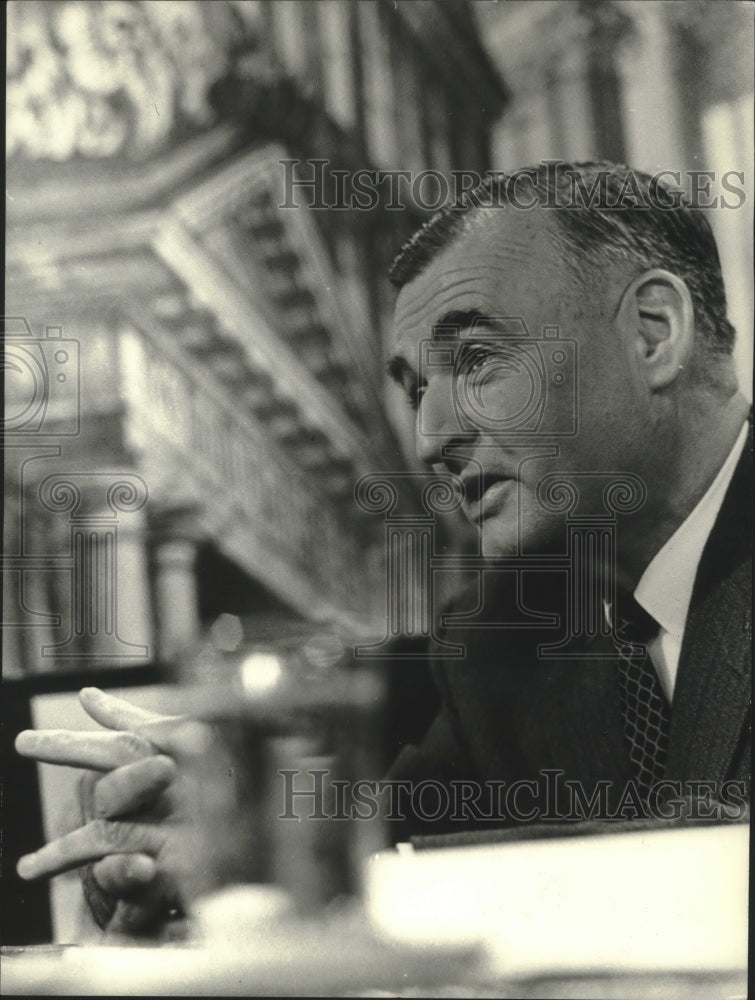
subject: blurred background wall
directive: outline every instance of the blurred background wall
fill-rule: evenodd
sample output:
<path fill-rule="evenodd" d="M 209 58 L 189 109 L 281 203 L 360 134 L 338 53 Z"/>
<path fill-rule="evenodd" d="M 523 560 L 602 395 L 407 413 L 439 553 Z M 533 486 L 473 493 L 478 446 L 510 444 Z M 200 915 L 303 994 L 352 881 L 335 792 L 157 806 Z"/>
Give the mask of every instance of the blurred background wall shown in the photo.
<path fill-rule="evenodd" d="M 411 468 L 411 417 L 382 374 L 394 297 L 384 273 L 403 240 L 429 213 L 406 193 L 398 211 L 385 184 L 367 208 L 305 206 L 314 189 L 290 184 L 321 176 L 326 206 L 336 194 L 339 173 L 378 168 L 417 171 L 509 169 L 544 158 L 623 160 L 645 170 L 714 171 L 714 196 L 726 171 L 736 171 L 746 196 L 737 207 L 710 209 L 723 256 L 742 379 L 749 391 L 752 301 L 752 6 L 738 2 L 605 0 L 397 2 L 390 0 L 188 0 L 16 0 L 8 5 L 6 334 L 8 338 L 5 568 L 6 675 L 168 660 L 206 634 L 221 612 L 240 616 L 245 633 L 272 637 L 308 622 L 336 623 L 353 635 L 375 634 L 385 616 L 383 523 L 354 504 L 353 485 L 364 473 Z M 397 502 L 411 510 L 413 492 L 406 487 Z"/>

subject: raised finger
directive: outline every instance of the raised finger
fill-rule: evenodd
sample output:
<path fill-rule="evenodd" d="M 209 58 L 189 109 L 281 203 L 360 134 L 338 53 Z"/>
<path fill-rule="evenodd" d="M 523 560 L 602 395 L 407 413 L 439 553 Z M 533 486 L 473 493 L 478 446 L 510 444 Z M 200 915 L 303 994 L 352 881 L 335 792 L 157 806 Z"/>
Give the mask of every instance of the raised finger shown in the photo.
<path fill-rule="evenodd" d="M 154 859 L 148 855 L 139 853 L 131 854 L 115 854 L 109 855 L 94 863 L 92 867 L 92 873 L 98 885 L 104 892 L 119 898 L 136 894 L 141 892 L 154 881 L 157 874 L 157 865 Z"/>
<path fill-rule="evenodd" d="M 168 717 L 136 706 L 125 700 L 112 695 L 94 687 L 85 687 L 79 693 L 79 700 L 86 712 L 96 721 L 108 729 L 121 730 L 136 730 L 148 723 L 169 719 Z"/>
<path fill-rule="evenodd" d="M 213 731 L 209 724 L 195 720 L 189 720 L 184 716 L 175 716 L 146 724 L 138 729 L 137 734 L 147 740 L 160 751 L 179 760 L 204 754 L 212 743 Z"/>
<path fill-rule="evenodd" d="M 18 754 L 43 762 L 107 771 L 155 754 L 155 746 L 145 738 L 130 732 L 85 732 L 62 730 L 25 730 L 16 737 L 15 746 Z"/>
<path fill-rule="evenodd" d="M 159 826 L 142 823 L 117 822 L 106 820 L 95 820 L 82 827 L 44 846 L 38 851 L 23 857 L 18 861 L 17 872 L 21 878 L 28 880 L 59 874 L 84 863 L 102 858 L 109 854 L 130 853 L 143 853 L 154 857 L 165 844 L 166 834 Z"/>
<path fill-rule="evenodd" d="M 95 787 L 93 795 L 95 817 L 110 818 L 128 815 L 143 805 L 151 802 L 170 785 L 177 775 L 178 769 L 174 760 L 164 755 L 147 757 L 111 771 L 100 778 Z"/>

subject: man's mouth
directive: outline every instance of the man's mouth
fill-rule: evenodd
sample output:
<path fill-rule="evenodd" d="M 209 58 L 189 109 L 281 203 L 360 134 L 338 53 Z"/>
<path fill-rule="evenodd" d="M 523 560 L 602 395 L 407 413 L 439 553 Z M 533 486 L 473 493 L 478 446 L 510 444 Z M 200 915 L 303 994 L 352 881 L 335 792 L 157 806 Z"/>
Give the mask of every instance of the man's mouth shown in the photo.
<path fill-rule="evenodd" d="M 500 474 L 483 474 L 461 479 L 465 495 L 462 508 L 468 520 L 475 524 L 481 524 L 488 516 L 496 511 L 500 502 L 515 484 L 515 480 L 511 477 Z"/>

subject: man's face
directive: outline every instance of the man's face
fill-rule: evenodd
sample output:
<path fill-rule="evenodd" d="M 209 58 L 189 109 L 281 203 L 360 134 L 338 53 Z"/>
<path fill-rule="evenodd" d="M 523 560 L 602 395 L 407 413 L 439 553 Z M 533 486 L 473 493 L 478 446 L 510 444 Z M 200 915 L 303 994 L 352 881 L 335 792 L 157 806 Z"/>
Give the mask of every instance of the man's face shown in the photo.
<path fill-rule="evenodd" d="M 450 471 L 459 476 L 466 492 L 462 510 L 481 532 L 483 555 L 492 556 L 545 550 L 560 536 L 565 514 L 546 509 L 538 497 L 538 485 L 548 473 L 597 473 L 632 469 L 643 435 L 635 417 L 637 409 L 625 354 L 609 321 L 620 295 L 620 285 L 607 281 L 602 295 L 586 296 L 562 260 L 551 229 L 555 223 L 540 211 L 520 213 L 504 208 L 505 218 L 482 224 L 450 245 L 424 272 L 401 289 L 396 307 L 396 352 L 388 367 L 417 411 L 416 442 L 418 457 L 439 472 Z M 579 476 L 580 513 L 604 513 L 601 501 L 605 478 Z"/>

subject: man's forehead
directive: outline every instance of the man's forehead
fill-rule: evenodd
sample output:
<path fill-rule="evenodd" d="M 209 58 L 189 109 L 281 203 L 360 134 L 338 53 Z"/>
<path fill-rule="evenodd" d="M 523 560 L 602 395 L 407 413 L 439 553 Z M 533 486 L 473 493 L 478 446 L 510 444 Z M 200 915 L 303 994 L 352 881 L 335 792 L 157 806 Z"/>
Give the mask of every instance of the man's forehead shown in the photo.
<path fill-rule="evenodd" d="M 476 227 L 455 240 L 436 257 L 420 274 L 401 289 L 397 301 L 395 322 L 397 339 L 410 335 L 413 328 L 434 323 L 447 313 L 475 309 L 498 314 L 514 303 L 514 293 L 523 291 L 529 285 L 541 287 L 560 270 L 560 259 L 555 249 L 551 232 L 543 222 L 534 218 L 530 220 L 507 219 L 505 226 L 492 224 Z"/>

